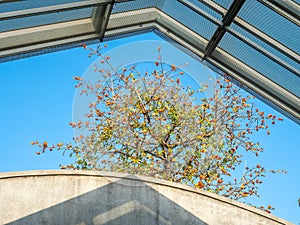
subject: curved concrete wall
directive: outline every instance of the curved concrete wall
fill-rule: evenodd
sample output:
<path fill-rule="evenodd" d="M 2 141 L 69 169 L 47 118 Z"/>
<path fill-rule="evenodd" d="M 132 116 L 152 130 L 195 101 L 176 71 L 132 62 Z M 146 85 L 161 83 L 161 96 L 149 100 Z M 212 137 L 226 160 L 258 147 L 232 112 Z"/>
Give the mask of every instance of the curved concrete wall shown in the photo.
<path fill-rule="evenodd" d="M 185 225 L 228 224 L 232 225 L 251 224 L 267 225 L 292 224 L 288 222 L 251 207 L 208 192 L 203 191 L 183 185 L 151 178 L 131 175 L 88 171 L 28 171 L 26 172 L 0 173 L 0 224 L 21 224 L 40 225 L 44 224 L 57 225 L 73 224 L 78 225 L 104 224 L 141 225 Z"/>

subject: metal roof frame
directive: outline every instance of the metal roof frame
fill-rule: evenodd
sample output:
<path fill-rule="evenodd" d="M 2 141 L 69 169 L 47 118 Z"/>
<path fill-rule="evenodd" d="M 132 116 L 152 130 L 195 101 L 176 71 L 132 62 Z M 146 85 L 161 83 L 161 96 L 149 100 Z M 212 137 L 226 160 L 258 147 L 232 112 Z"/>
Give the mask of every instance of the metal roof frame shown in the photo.
<path fill-rule="evenodd" d="M 242 19 L 236 16 L 231 22 L 236 24 L 250 33 L 259 39 L 276 49 L 283 54 L 295 61 L 300 63 L 300 56 L 293 51 L 271 37 L 267 35 Z M 227 25 L 228 26 L 223 26 L 224 32 L 226 31 L 239 38 L 243 41 L 271 59 L 292 72 L 300 76 L 300 71 L 266 50 L 262 48 L 255 43 L 249 40 L 242 35 L 231 28 Z M 227 10 L 210 0 L 199 0 L 212 9 L 222 14 L 226 13 Z M 203 10 L 185 0 L 177 0 L 183 3 L 192 10 L 200 14 L 203 14 Z M 211 18 L 207 17 L 210 21 L 221 27 L 222 23 Z"/>
<path fill-rule="evenodd" d="M 9 31 L 0 32 L 0 62 L 7 61 L 17 58 L 25 57 L 32 52 L 40 51 L 51 48 L 58 50 L 58 46 L 63 46 L 67 45 L 95 39 L 102 39 L 105 31 L 105 29 L 115 0 L 90 0 L 88 1 L 83 1 L 64 4 L 28 9 L 2 13 L 0 13 L 0 22 L 6 20 L 50 14 L 68 11 L 90 7 L 94 7 L 94 16 L 90 18 L 85 18 L 76 20 L 43 25 Z"/>
<path fill-rule="evenodd" d="M 206 46 L 208 46 L 208 41 L 190 29 L 183 25 L 160 10 L 155 8 L 148 8 L 128 12 L 124 12 L 111 15 L 104 38 L 110 38 L 113 36 L 117 36 L 132 32 L 136 32 L 148 29 L 153 29 L 157 30 L 186 48 L 197 55 L 211 64 L 226 73 L 232 76 L 235 80 L 249 88 L 256 93 L 289 114 L 292 119 L 298 123 L 300 123 L 300 99 L 279 85 L 232 56 L 223 50 L 217 47 L 214 50 L 210 55 L 205 55 Z M 130 17 L 134 18 L 135 24 L 126 24 L 124 21 L 131 21 Z"/>
<path fill-rule="evenodd" d="M 221 48 L 219 44 L 225 34 L 230 34 L 291 73 L 299 78 L 300 74 L 299 67 L 295 66 L 300 60 L 299 53 L 269 35 L 242 18 L 238 14 L 246 0 L 234 0 L 228 10 L 214 1 L 208 0 L 198 0 L 199 4 L 203 4 L 223 17 L 222 21 L 217 19 L 195 4 L 195 0 L 175 0 L 217 26 L 217 28 L 210 39 L 205 38 L 175 18 L 167 14 L 162 8 L 155 5 L 151 7 L 126 10 L 119 12 L 112 11 L 113 5 L 136 1 L 121 0 L 117 1 L 109 0 L 87 0 L 78 2 L 42 8 L 6 13 L 0 13 L 0 21 L 12 18 L 30 16 L 38 14 L 60 12 L 93 6 L 97 6 L 92 17 L 83 19 L 4 32 L 0 33 L 0 62 L 26 56 L 44 49 L 57 49 L 61 46 L 71 45 L 78 46 L 78 43 L 96 39 L 107 40 L 134 34 L 138 32 L 155 31 L 167 38 L 173 40 L 198 56 L 205 63 L 231 76 L 238 82 L 254 92 L 268 103 L 284 113 L 300 125 L 300 98 L 289 90 L 263 74 L 240 59 L 235 57 Z M 299 22 L 300 8 L 298 4 L 292 1 L 280 0 L 256 0 L 298 26 Z M 236 25 L 290 60 L 285 60 L 278 55 L 247 37 L 242 33 L 232 28 L 231 24 Z M 31 38 L 44 36 L 40 34 L 49 34 L 46 39 L 35 40 Z M 168 0 L 156 1 L 162 5 Z"/>
<path fill-rule="evenodd" d="M 287 19 L 299 26 L 300 26 L 300 13 L 299 15 L 300 10 L 300 6 L 296 3 L 292 1 L 276 0 L 259 0 L 260 2 L 264 4 L 268 7 L 274 11 L 275 11 Z"/>
<path fill-rule="evenodd" d="M 225 34 L 227 26 L 228 28 L 233 21 L 239 11 L 245 2 L 245 0 L 234 0 L 234 1 L 224 16 L 220 26 L 218 26 L 218 28 L 213 35 L 208 44 L 206 47 L 204 55 L 204 59 L 208 56 L 210 56 L 217 46 Z"/>

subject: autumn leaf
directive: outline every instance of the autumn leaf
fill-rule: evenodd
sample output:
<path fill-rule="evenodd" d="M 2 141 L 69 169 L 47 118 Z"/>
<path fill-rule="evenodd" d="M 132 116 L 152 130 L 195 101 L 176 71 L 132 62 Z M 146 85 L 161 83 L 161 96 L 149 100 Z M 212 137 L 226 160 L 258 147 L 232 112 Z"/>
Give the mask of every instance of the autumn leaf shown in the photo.
<path fill-rule="evenodd" d="M 200 180 L 195 186 L 199 188 L 203 188 L 205 186 Z"/>
<path fill-rule="evenodd" d="M 73 127 L 72 128 L 76 127 L 76 123 L 72 122 L 70 122 L 69 125 Z"/>
<path fill-rule="evenodd" d="M 85 49 L 87 48 L 87 45 L 85 44 L 81 44 L 79 45 Z"/>
<path fill-rule="evenodd" d="M 83 79 L 77 76 L 73 76 L 73 79 L 79 81 L 80 81 L 82 80 Z"/>
<path fill-rule="evenodd" d="M 44 152 L 48 146 L 48 143 L 47 142 L 43 142 L 42 152 Z"/>
<path fill-rule="evenodd" d="M 242 197 L 248 197 L 248 193 L 244 192 L 243 194 L 242 192 Z"/>
<path fill-rule="evenodd" d="M 171 66 L 172 71 L 176 71 L 177 69 L 177 68 L 173 63 Z"/>

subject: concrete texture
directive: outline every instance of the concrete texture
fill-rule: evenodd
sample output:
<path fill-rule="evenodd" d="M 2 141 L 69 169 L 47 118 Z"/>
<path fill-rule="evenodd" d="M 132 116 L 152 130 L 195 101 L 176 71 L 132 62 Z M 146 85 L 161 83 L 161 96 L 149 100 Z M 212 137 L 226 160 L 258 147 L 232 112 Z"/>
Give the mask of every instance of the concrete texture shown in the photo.
<path fill-rule="evenodd" d="M 257 209 L 229 199 L 207 192 L 183 185 L 152 178 L 123 174 L 88 171 L 35 171 L 0 173 L 0 224 L 19 225 L 23 224 L 38 225 L 48 224 L 53 225 L 64 225 L 68 224 L 81 225 L 112 225 L 116 224 L 129 225 L 214 225 L 241 225 L 245 224 L 258 225 L 267 225 L 292 224 L 288 222 Z"/>

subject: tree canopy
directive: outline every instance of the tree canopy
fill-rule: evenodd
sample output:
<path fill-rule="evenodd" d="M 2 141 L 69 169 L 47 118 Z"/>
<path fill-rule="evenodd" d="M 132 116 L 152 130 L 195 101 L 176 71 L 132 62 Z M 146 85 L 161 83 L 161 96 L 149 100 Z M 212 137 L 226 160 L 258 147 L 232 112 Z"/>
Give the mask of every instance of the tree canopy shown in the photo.
<path fill-rule="evenodd" d="M 227 75 L 217 77 L 213 86 L 202 84 L 197 90 L 181 82 L 184 72 L 175 65 L 164 64 L 158 47 L 158 57 L 147 71 L 139 71 L 137 64 L 117 70 L 110 65 L 110 57 L 102 55 L 100 47 L 90 53 L 99 56 L 102 64 L 109 67 L 94 69 L 99 76 L 99 80 L 91 82 L 83 77 L 74 76 L 77 83 L 76 87 L 82 95 L 92 96 L 93 101 L 89 103 L 89 112 L 85 115 L 88 120 L 69 122 L 74 129 L 86 130 L 80 136 L 74 138 L 75 142 L 66 143 L 62 142 L 51 146 L 46 142 L 42 143 L 32 142 L 33 145 L 38 145 L 41 150 L 37 154 L 49 149 L 57 149 L 70 153 L 71 158 L 75 156 L 74 163 L 61 168 L 78 169 L 90 169 L 123 172 L 155 177 L 186 184 L 216 193 L 236 200 L 250 196 L 258 196 L 258 186 L 268 171 L 262 166 L 258 164 L 243 168 L 244 172 L 240 177 L 236 177 L 235 169 L 241 168 L 243 160 L 243 152 L 250 152 L 257 156 L 264 150 L 259 142 L 253 142 L 251 138 L 254 133 L 264 131 L 270 134 L 268 123 L 274 124 L 282 119 L 270 114 L 267 115 L 256 107 L 252 101 L 254 97 L 250 95 L 241 94 L 240 87 L 232 83 Z M 207 89 L 213 90 L 211 95 L 204 96 Z M 267 210 L 273 208 L 269 206 Z"/>

